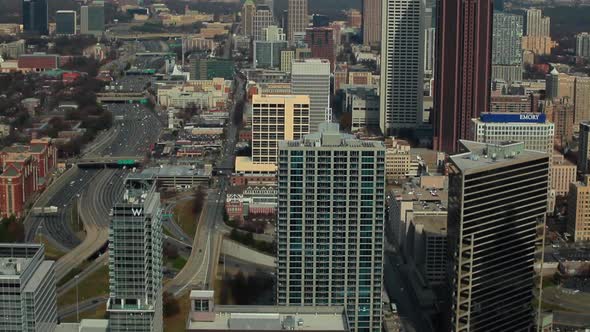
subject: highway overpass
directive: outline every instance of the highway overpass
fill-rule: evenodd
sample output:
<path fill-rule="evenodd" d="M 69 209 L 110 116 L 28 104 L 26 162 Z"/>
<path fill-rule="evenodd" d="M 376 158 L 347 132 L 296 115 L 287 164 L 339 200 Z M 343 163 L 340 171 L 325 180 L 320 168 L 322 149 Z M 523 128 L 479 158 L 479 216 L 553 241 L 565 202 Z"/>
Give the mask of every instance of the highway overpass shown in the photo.
<path fill-rule="evenodd" d="M 100 103 L 147 103 L 147 99 L 146 95 L 142 92 L 104 92 L 100 93 L 97 93 L 97 101 Z"/>
<path fill-rule="evenodd" d="M 142 165 L 142 161 L 135 157 L 98 157 L 94 158 L 88 158 L 80 159 L 75 162 L 78 167 L 82 169 L 95 168 L 129 168 L 138 167 Z"/>

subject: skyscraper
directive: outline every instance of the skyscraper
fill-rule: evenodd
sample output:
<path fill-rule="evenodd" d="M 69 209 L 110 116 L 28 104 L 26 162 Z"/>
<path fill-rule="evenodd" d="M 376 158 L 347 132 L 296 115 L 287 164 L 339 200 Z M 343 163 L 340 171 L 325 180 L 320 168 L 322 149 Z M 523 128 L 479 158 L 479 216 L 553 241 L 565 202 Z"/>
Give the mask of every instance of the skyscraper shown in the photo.
<path fill-rule="evenodd" d="M 275 25 L 274 18 L 273 14 L 269 7 L 265 5 L 257 5 L 255 13 L 253 19 L 253 41 L 265 41 L 265 29 L 270 26 Z"/>
<path fill-rule="evenodd" d="M 277 296 L 279 305 L 302 305 L 311 306 L 346 305 L 351 331 L 378 331 L 381 327 L 381 295 L 383 275 L 383 239 L 385 168 L 385 148 L 382 142 L 357 140 L 354 136 L 338 133 L 339 125 L 335 123 L 322 123 L 320 132 L 308 135 L 300 141 L 283 141 L 279 143 L 279 161 L 278 184 L 279 193 L 277 235 L 278 251 Z"/>
<path fill-rule="evenodd" d="M 242 8 L 242 34 L 246 36 L 253 37 L 253 20 L 256 9 L 256 6 L 253 0 L 246 0 Z"/>
<path fill-rule="evenodd" d="M 1 320 L 0 327 L 3 332 L 18 332 L 53 331 L 57 324 L 56 284 L 53 261 L 44 261 L 45 250 L 43 246 L 38 244 L 0 244 L 0 304 Z"/>
<path fill-rule="evenodd" d="M 424 70 L 425 74 L 427 74 L 432 77 L 434 69 L 435 60 L 436 38 L 436 32 L 435 28 L 425 28 L 424 52 Z"/>
<path fill-rule="evenodd" d="M 288 26 L 287 33 L 288 40 L 291 45 L 298 39 L 296 37 L 303 39 L 302 37 L 305 35 L 305 30 L 307 27 L 309 22 L 308 11 L 308 0 L 288 0 L 288 17 L 287 22 Z"/>
<path fill-rule="evenodd" d="M 590 77 L 584 76 L 575 76 L 574 99 L 574 113 L 575 117 L 574 122 L 574 126 L 578 127 L 581 122 L 590 120 Z"/>
<path fill-rule="evenodd" d="M 109 314 L 110 331 L 162 331 L 162 226 L 159 193 L 155 191 L 155 178 L 133 173 L 125 181 L 125 189 L 123 198 L 113 206 L 109 235 L 109 279 L 110 297 L 107 303 L 107 310 Z"/>
<path fill-rule="evenodd" d="M 499 12 L 494 12 L 493 17 L 492 57 L 492 79 L 501 79 L 507 82 L 518 81 L 522 80 L 522 50 L 521 41 L 523 30 L 523 16 Z"/>
<path fill-rule="evenodd" d="M 310 132 L 314 132 L 318 130 L 319 124 L 325 121 L 326 117 L 326 111 L 330 106 L 330 63 L 328 60 L 316 59 L 301 60 L 293 61 L 292 66 L 292 93 L 296 95 L 308 95 L 310 98 Z"/>
<path fill-rule="evenodd" d="M 584 32 L 576 35 L 576 43 L 575 52 L 576 56 L 583 57 L 590 57 L 590 34 L 586 32 Z"/>
<path fill-rule="evenodd" d="M 423 90 L 424 34 L 423 25 L 423 18 L 424 6 L 422 0 L 385 0 L 383 6 L 382 25 L 381 60 L 381 106 L 380 127 L 384 135 L 391 135 L 397 130 L 403 128 L 414 128 L 422 122 Z"/>
<path fill-rule="evenodd" d="M 22 5 L 22 13 L 23 31 L 26 33 L 34 33 L 42 35 L 48 35 L 48 5 L 47 0 L 23 0 Z"/>
<path fill-rule="evenodd" d="M 434 136 L 433 145 L 436 150 L 452 153 L 457 150 L 459 139 L 468 138 L 470 131 L 470 122 L 480 114 L 488 111 L 490 102 L 492 14 L 493 0 L 446 0 L 437 3 L 437 23 L 435 79 L 434 106 Z"/>
<path fill-rule="evenodd" d="M 332 28 L 324 27 L 316 27 L 312 28 L 306 28 L 305 42 L 311 50 L 311 54 L 313 58 L 325 59 L 330 61 L 330 71 L 333 72 L 336 60 L 336 52 L 334 43 L 333 30 Z"/>
<path fill-rule="evenodd" d="M 362 19 L 363 41 L 364 45 L 378 45 L 381 41 L 381 29 L 382 20 L 381 16 L 382 10 L 382 5 L 381 0 L 363 0 L 362 5 Z"/>
<path fill-rule="evenodd" d="M 535 322 L 534 309 L 532 305 L 535 273 L 534 268 L 537 248 L 542 249 L 549 185 L 549 156 L 545 153 L 525 150 L 523 143 L 492 144 L 461 141 L 469 152 L 450 156 L 449 179 L 448 229 L 449 252 L 453 268 L 449 277 L 452 290 L 451 331 L 477 332 L 482 331 L 531 331 Z"/>
<path fill-rule="evenodd" d="M 56 28 L 55 33 L 58 35 L 72 35 L 76 34 L 76 27 L 77 23 L 76 16 L 76 12 L 72 10 L 61 10 L 56 12 L 55 18 L 56 24 Z"/>
<path fill-rule="evenodd" d="M 89 34 L 99 36 L 104 32 L 104 4 L 100 3 L 95 3 L 90 5 L 84 6 L 81 7 L 81 11 L 80 34 Z"/>
<path fill-rule="evenodd" d="M 577 163 L 578 172 L 584 175 L 590 173 L 590 122 L 584 121 L 579 124 L 579 143 Z"/>
<path fill-rule="evenodd" d="M 531 8 L 526 11 L 526 15 L 525 28 L 526 36 L 537 36 L 550 37 L 550 17 L 543 17 L 541 9 Z"/>

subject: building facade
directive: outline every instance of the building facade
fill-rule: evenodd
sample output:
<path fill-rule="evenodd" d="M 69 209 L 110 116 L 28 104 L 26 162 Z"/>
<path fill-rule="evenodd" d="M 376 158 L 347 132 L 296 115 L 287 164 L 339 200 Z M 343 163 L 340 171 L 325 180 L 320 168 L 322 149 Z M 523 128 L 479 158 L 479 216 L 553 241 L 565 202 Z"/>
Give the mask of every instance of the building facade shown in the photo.
<path fill-rule="evenodd" d="M 48 4 L 47 0 L 22 0 L 22 16 L 23 32 L 27 33 L 31 33 L 43 35 L 47 35 L 49 33 L 48 26 Z"/>
<path fill-rule="evenodd" d="M 310 99 L 310 132 L 314 132 L 318 130 L 319 124 L 325 121 L 327 111 L 330 106 L 330 61 L 321 59 L 307 59 L 299 61 L 293 61 L 291 77 L 292 83 L 292 94 L 297 95 L 308 95 Z"/>
<path fill-rule="evenodd" d="M 89 34 L 97 36 L 103 35 L 104 29 L 105 19 L 104 4 L 90 4 L 92 5 L 82 6 L 80 12 L 81 14 L 80 31 L 81 34 Z"/>
<path fill-rule="evenodd" d="M 543 152 L 552 157 L 553 151 L 555 129 L 555 125 L 547 120 L 545 114 L 497 113 L 489 113 L 487 114 L 482 114 L 479 119 L 473 119 L 472 124 L 473 132 L 472 136 L 475 141 L 483 143 L 498 144 L 505 142 L 523 142 L 525 149 Z"/>
<path fill-rule="evenodd" d="M 424 73 L 432 77 L 434 70 L 435 60 L 436 38 L 436 28 L 426 28 L 424 34 L 425 32 L 424 47 Z"/>
<path fill-rule="evenodd" d="M 345 306 L 351 331 L 380 331 L 382 318 L 383 240 L 385 171 L 384 167 L 385 149 L 381 142 L 359 140 L 350 135 L 341 134 L 337 123 L 324 123 L 319 133 L 312 134 L 299 141 L 284 141 L 279 143 L 279 191 L 277 233 L 278 252 L 277 297 L 279 305 L 324 306 Z"/>
<path fill-rule="evenodd" d="M 577 165 L 578 171 L 582 174 L 588 174 L 590 171 L 590 121 L 584 121 L 579 124 L 579 141 Z"/>
<path fill-rule="evenodd" d="M 258 5 L 254 14 L 253 21 L 253 41 L 265 41 L 265 29 L 275 24 L 274 16 L 273 13 L 269 7 L 264 5 Z"/>
<path fill-rule="evenodd" d="M 544 153 L 525 150 L 522 142 L 499 145 L 462 141 L 469 152 L 451 156 L 449 171 L 449 193 L 448 216 L 449 258 L 453 266 L 450 277 L 452 292 L 451 331 L 490 331 L 495 330 L 530 331 L 536 322 L 532 303 L 534 296 L 534 267 L 537 248 L 542 246 L 542 236 L 547 212 L 549 168 L 549 156 Z"/>
<path fill-rule="evenodd" d="M 253 20 L 256 9 L 256 6 L 253 0 L 246 0 L 242 8 L 242 34 L 249 37 L 253 37 Z"/>
<path fill-rule="evenodd" d="M 76 16 L 76 12 L 71 10 L 58 10 L 55 16 L 56 24 L 56 28 L 55 33 L 58 35 L 72 35 L 76 34 L 76 29 L 77 23 Z"/>
<path fill-rule="evenodd" d="M 159 193 L 155 191 L 156 187 L 154 176 L 129 175 L 125 181 L 125 191 L 122 199 L 114 205 L 109 233 L 109 283 L 110 295 L 107 304 L 107 311 L 109 315 L 110 331 L 115 332 L 119 331 L 158 332 L 163 331 L 162 296 L 162 248 L 163 236 Z"/>
<path fill-rule="evenodd" d="M 310 132 L 310 97 L 301 95 L 266 95 L 254 95 L 252 99 L 252 160 L 255 164 L 259 163 L 268 164 L 276 164 L 278 160 L 278 142 L 282 140 L 296 140 L 301 138 Z"/>
<path fill-rule="evenodd" d="M 305 42 L 311 50 L 311 56 L 314 58 L 323 59 L 327 59 L 330 63 L 330 71 L 333 72 L 336 61 L 336 52 L 334 43 L 333 30 L 332 28 L 322 27 L 318 28 L 307 28 L 305 31 Z"/>
<path fill-rule="evenodd" d="M 457 151 L 459 139 L 469 138 L 471 119 L 476 118 L 479 114 L 488 112 L 490 101 L 492 20 L 493 0 L 449 0 L 437 3 L 438 18 L 437 23 L 437 49 L 435 71 L 434 104 L 434 136 L 433 145 L 436 150 L 451 153 Z"/>
<path fill-rule="evenodd" d="M 500 12 L 495 12 L 493 16 L 492 58 L 492 65 L 509 65 L 522 67 L 522 53 L 521 40 L 523 33 L 523 20 L 522 16 Z"/>
<path fill-rule="evenodd" d="M 576 56 L 581 57 L 590 57 L 590 34 L 586 32 L 584 32 L 576 35 L 576 41 L 575 52 Z"/>
<path fill-rule="evenodd" d="M 567 232 L 573 236 L 574 241 L 586 241 L 590 240 L 590 217 L 587 212 L 590 211 L 590 176 L 586 175 L 583 182 L 579 182 L 571 183 L 568 197 L 567 228 Z"/>
<path fill-rule="evenodd" d="M 537 36 L 550 37 L 550 17 L 543 17 L 542 10 L 540 9 L 532 8 L 527 10 L 526 9 L 525 32 L 526 36 Z"/>
<path fill-rule="evenodd" d="M 44 260 L 45 253 L 44 246 L 39 244 L 0 244 L 0 306 L 2 313 L 1 331 L 6 332 L 53 332 L 58 323 L 56 298 L 57 296 L 54 262 Z"/>
<path fill-rule="evenodd" d="M 576 182 L 577 172 L 577 167 L 566 159 L 560 154 L 554 154 L 552 162 L 550 180 L 551 178 L 551 188 L 557 196 L 567 196 L 570 189 L 570 184 Z"/>
<path fill-rule="evenodd" d="M 305 36 L 305 30 L 308 26 L 309 19 L 308 14 L 308 0 L 288 0 L 288 17 L 287 22 L 288 26 L 287 31 L 287 39 L 292 46 L 297 39 L 304 39 L 300 37 Z"/>
<path fill-rule="evenodd" d="M 379 0 L 363 0 L 362 5 L 362 19 L 363 41 L 364 45 L 379 45 L 381 41 L 382 6 L 382 2 Z"/>
<path fill-rule="evenodd" d="M 380 127 L 383 135 L 391 135 L 396 130 L 403 128 L 415 128 L 422 122 L 423 92 L 424 31 L 423 24 L 423 18 L 424 6 L 423 1 L 417 0 L 383 0 L 382 31 L 383 39 L 381 43 L 381 106 Z"/>

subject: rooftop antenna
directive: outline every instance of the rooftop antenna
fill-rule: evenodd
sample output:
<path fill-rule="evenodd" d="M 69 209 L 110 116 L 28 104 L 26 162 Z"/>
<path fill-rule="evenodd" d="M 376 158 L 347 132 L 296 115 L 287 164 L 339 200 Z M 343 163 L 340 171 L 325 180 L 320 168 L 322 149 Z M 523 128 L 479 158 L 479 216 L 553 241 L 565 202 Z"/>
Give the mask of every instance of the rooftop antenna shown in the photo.
<path fill-rule="evenodd" d="M 332 122 L 332 110 L 329 106 L 327 109 L 326 107 L 325 120 L 327 122 Z"/>

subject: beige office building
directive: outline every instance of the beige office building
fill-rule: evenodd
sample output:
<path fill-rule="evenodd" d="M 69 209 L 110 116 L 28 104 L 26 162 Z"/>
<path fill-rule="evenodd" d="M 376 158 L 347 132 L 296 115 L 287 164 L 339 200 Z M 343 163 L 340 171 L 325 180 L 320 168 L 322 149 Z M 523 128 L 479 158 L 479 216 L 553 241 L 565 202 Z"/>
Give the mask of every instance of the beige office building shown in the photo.
<path fill-rule="evenodd" d="M 590 120 L 590 77 L 576 77 L 575 81 L 574 100 L 574 127 L 576 131 L 581 122 Z"/>
<path fill-rule="evenodd" d="M 552 166 L 550 170 L 551 174 L 550 178 L 551 182 L 551 188 L 557 196 L 567 196 L 570 186 L 570 184 L 576 182 L 576 175 L 577 167 L 572 163 L 566 159 L 564 157 L 562 154 L 554 154 Z"/>
<path fill-rule="evenodd" d="M 295 57 L 295 51 L 291 50 L 284 50 L 282 51 L 281 52 L 281 66 L 280 68 L 282 72 L 291 73 L 292 67 L 292 63 Z"/>
<path fill-rule="evenodd" d="M 568 213 L 567 232 L 573 236 L 574 241 L 585 241 L 590 240 L 590 214 L 587 212 L 590 211 L 590 176 L 586 175 L 584 183 L 579 182 L 571 184 L 568 199 Z"/>
<path fill-rule="evenodd" d="M 288 0 L 288 39 L 289 43 L 292 43 L 299 38 L 303 39 L 305 31 L 308 26 L 309 21 L 308 12 L 308 0 Z M 298 38 L 294 38 L 297 36 Z"/>
<path fill-rule="evenodd" d="M 398 180 L 406 178 L 410 172 L 411 162 L 410 146 L 408 142 L 401 140 L 396 140 L 394 137 L 386 139 L 385 144 L 386 148 L 385 157 L 385 161 L 386 179 L 388 183 Z"/>
<path fill-rule="evenodd" d="M 252 98 L 252 157 L 237 157 L 235 167 L 237 173 L 255 173 L 259 172 L 266 173 L 276 171 L 276 167 L 278 152 L 278 142 L 284 140 L 297 140 L 309 133 L 310 109 L 310 100 L 309 96 L 299 95 L 254 95 Z"/>

